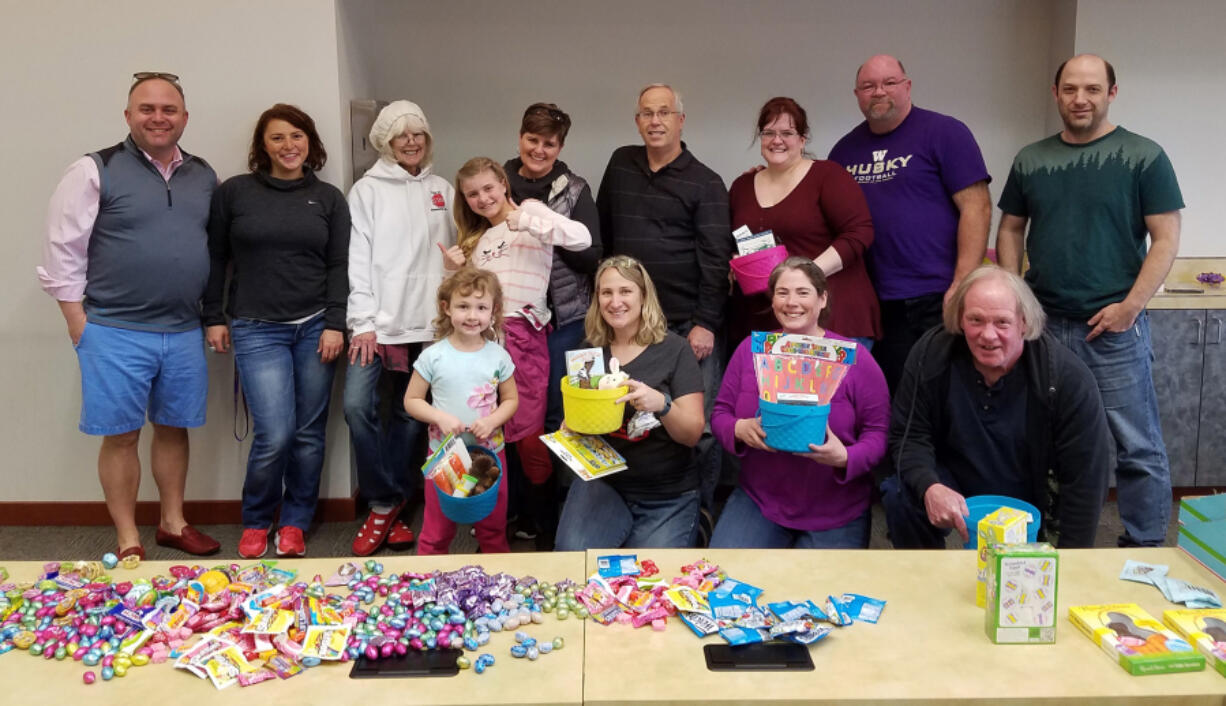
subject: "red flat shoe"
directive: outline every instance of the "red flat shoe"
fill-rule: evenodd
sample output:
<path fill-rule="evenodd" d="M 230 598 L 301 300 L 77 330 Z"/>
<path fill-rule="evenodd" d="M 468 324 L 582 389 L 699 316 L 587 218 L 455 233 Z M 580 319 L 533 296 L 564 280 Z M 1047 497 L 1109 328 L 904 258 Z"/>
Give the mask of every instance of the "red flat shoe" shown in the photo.
<path fill-rule="evenodd" d="M 383 543 L 387 537 L 388 531 L 405 504 L 401 503 L 387 513 L 379 513 L 371 511 L 352 544 L 353 554 L 357 556 L 368 556 L 376 551 Z"/>
<path fill-rule="evenodd" d="M 402 550 L 411 548 L 415 541 L 415 536 L 411 529 L 401 520 L 397 520 L 393 525 L 386 539 L 386 543 L 389 548 L 395 550 Z"/>
<path fill-rule="evenodd" d="M 144 547 L 138 544 L 127 548 L 117 550 L 117 557 L 121 560 L 126 557 L 131 555 L 135 555 L 143 561 L 146 557 Z"/>
<path fill-rule="evenodd" d="M 158 545 L 174 548 L 193 555 L 208 555 L 218 552 L 220 548 L 219 542 L 189 525 L 185 525 L 180 534 L 175 535 L 165 531 L 159 526 L 156 535 L 155 540 Z"/>

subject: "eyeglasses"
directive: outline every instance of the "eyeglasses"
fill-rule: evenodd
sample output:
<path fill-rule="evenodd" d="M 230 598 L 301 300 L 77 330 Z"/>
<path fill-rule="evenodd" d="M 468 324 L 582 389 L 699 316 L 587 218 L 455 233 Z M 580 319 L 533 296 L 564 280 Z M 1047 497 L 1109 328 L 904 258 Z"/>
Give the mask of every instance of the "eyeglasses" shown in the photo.
<path fill-rule="evenodd" d="M 395 136 L 391 140 L 393 143 L 399 140 L 406 142 L 423 143 L 426 139 L 426 133 L 422 132 L 406 132 Z"/>
<path fill-rule="evenodd" d="M 180 79 L 178 75 L 162 72 L 137 72 L 133 74 L 133 82 L 139 82 L 154 79 L 162 79 L 174 84 L 178 85 Z"/>
<path fill-rule="evenodd" d="M 761 139 L 768 142 L 772 141 L 777 137 L 786 140 L 790 140 L 795 138 L 800 134 L 794 130 L 784 130 L 780 131 L 770 130 L 764 130 L 759 133 Z"/>
<path fill-rule="evenodd" d="M 635 114 L 637 118 L 648 122 L 654 118 L 658 118 L 660 120 L 666 120 L 672 116 L 681 114 L 679 111 L 668 109 L 663 109 L 658 111 L 644 110 L 640 111 Z"/>
<path fill-rule="evenodd" d="M 900 86 L 910 81 L 910 79 L 904 77 L 902 78 L 890 78 L 886 79 L 880 83 L 875 83 L 865 82 L 858 85 L 855 90 L 861 93 L 871 94 L 879 87 L 888 92 L 894 90 Z"/>

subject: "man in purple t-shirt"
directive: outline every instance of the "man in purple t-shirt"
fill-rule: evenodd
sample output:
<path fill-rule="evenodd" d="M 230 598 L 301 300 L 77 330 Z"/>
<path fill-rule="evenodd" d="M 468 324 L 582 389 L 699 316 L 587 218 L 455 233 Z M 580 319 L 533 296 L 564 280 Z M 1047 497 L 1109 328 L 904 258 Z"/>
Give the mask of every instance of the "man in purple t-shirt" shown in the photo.
<path fill-rule="evenodd" d="M 924 331 L 941 323 L 942 307 L 964 276 L 983 262 L 991 217 L 991 202 L 987 185 L 990 180 L 980 149 L 967 126 L 954 118 L 912 106 L 910 94 L 911 82 L 898 58 L 878 54 L 858 68 L 854 92 L 866 120 L 838 141 L 828 157 L 846 167 L 864 191 L 874 223 L 875 239 L 869 251 L 869 268 L 881 305 L 883 337 L 872 349 L 893 394 L 911 347 Z"/>

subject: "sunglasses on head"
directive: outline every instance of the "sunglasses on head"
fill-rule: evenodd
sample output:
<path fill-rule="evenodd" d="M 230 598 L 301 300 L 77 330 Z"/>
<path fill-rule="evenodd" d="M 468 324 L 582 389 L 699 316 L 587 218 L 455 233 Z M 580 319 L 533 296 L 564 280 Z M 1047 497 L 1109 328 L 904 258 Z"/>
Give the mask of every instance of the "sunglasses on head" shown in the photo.
<path fill-rule="evenodd" d="M 154 79 L 161 79 L 172 83 L 178 85 L 179 81 L 179 76 L 171 73 L 159 72 L 137 72 L 133 74 L 133 81 L 136 82 Z"/>

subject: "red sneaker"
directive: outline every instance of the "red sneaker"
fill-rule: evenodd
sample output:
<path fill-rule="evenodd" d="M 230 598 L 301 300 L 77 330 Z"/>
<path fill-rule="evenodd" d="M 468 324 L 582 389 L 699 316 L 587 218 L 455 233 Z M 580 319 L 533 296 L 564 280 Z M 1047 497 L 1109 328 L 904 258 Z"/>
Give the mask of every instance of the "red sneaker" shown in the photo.
<path fill-rule="evenodd" d="M 243 530 L 238 546 L 238 552 L 241 557 L 249 559 L 260 558 L 266 554 L 268 543 L 268 529 L 260 529 L 248 528 Z"/>
<path fill-rule="evenodd" d="M 281 557 L 305 557 L 307 552 L 303 532 L 300 528 L 292 526 L 282 526 L 276 534 L 276 554 Z"/>
<path fill-rule="evenodd" d="M 357 556 L 367 556 L 373 553 L 380 547 L 387 537 L 390 526 L 403 507 L 402 503 L 386 513 L 370 512 L 367 518 L 353 542 L 352 547 L 353 554 Z M 410 531 L 410 542 L 413 536 Z"/>
<path fill-rule="evenodd" d="M 386 541 L 389 548 L 396 550 L 402 550 L 410 548 L 415 541 L 415 536 L 412 530 L 401 520 L 397 520 L 393 525 L 389 533 Z"/>

